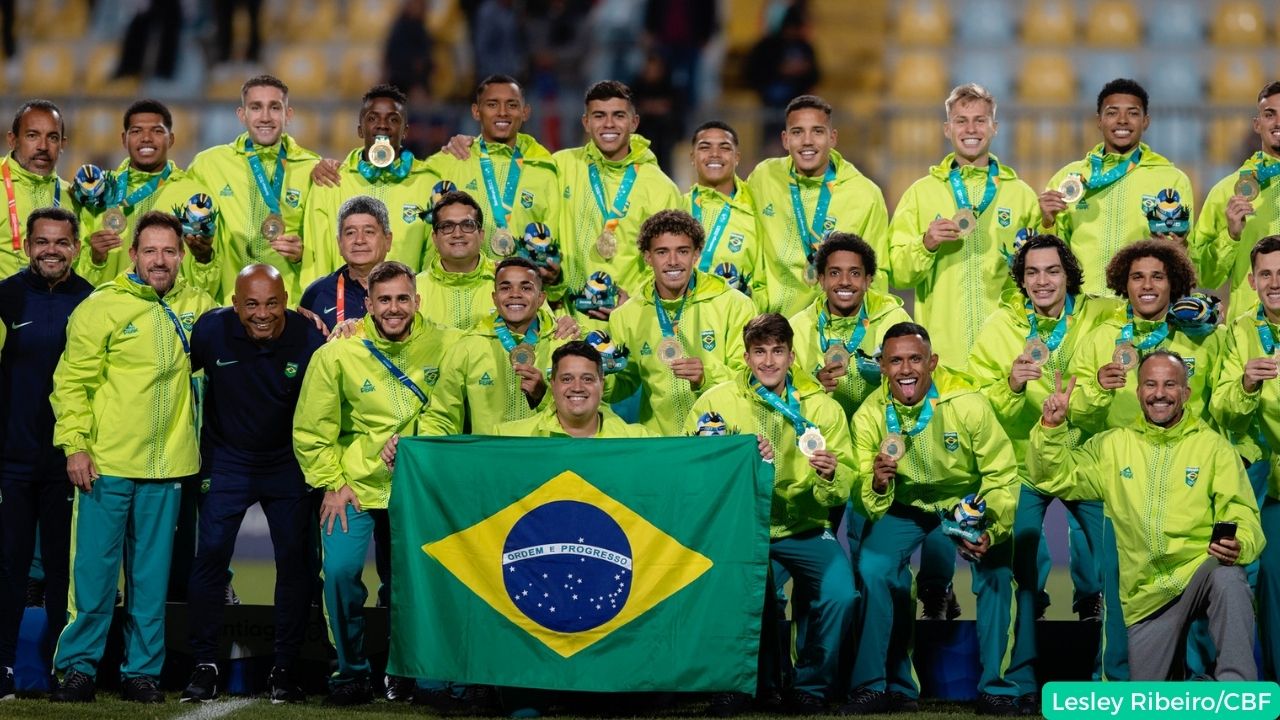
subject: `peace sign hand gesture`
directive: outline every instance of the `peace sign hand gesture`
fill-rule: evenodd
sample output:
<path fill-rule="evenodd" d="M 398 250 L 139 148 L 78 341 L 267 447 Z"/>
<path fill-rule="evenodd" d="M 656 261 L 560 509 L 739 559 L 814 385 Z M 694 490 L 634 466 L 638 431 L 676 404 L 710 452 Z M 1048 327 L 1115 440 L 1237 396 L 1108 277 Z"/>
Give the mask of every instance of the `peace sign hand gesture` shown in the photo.
<path fill-rule="evenodd" d="M 1054 392 L 1045 399 L 1042 409 L 1042 417 L 1041 422 L 1044 427 L 1049 428 L 1056 427 L 1064 422 L 1067 416 L 1070 396 L 1076 386 L 1076 377 L 1072 375 L 1064 389 L 1061 371 L 1055 372 Z"/>

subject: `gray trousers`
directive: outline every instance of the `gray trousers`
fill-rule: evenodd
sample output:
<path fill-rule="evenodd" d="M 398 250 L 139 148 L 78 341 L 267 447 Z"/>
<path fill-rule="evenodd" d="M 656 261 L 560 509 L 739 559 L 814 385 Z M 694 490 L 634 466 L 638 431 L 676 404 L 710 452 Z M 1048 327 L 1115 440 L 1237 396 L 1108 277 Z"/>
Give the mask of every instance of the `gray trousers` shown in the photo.
<path fill-rule="evenodd" d="M 1175 658 L 1185 646 L 1188 627 L 1193 619 L 1208 615 L 1210 635 L 1218 651 L 1214 680 L 1253 681 L 1259 678 L 1254 657 L 1255 619 L 1252 596 L 1244 569 L 1239 566 L 1224 566 L 1210 556 L 1196 571 L 1182 595 L 1155 613 L 1128 627 L 1130 679 L 1134 681 L 1179 679 L 1170 675 Z"/>

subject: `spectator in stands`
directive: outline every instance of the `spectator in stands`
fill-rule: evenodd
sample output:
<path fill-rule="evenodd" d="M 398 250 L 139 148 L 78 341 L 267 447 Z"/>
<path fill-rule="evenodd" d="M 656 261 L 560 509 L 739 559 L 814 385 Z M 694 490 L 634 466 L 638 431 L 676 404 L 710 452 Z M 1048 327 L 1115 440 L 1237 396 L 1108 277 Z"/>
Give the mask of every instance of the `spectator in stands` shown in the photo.
<path fill-rule="evenodd" d="M 116 78 L 138 78 L 153 76 L 164 79 L 173 79 L 178 61 L 178 44 L 182 33 L 183 3 L 170 0 L 151 0 L 146 6 L 138 9 L 129 24 L 122 38 L 120 57 L 115 73 Z M 149 67 L 143 67 L 154 47 L 155 51 L 153 64 Z"/>
<path fill-rule="evenodd" d="M 251 63 L 257 63 L 260 55 L 261 41 L 261 13 L 263 0 L 215 0 L 214 4 L 216 28 L 216 48 L 215 63 L 224 63 L 231 60 L 235 26 L 235 12 L 237 8 L 243 8 L 247 14 L 249 35 L 244 60 Z"/>
<path fill-rule="evenodd" d="M 432 61 L 433 42 L 426 28 L 426 0 L 404 0 L 400 12 L 393 21 L 388 33 L 383 59 L 383 76 L 390 85 L 400 88 L 413 102 L 416 93 L 430 97 L 432 90 L 430 83 L 433 68 Z"/>
<path fill-rule="evenodd" d="M 744 70 L 746 79 L 759 96 L 766 118 L 763 128 L 763 137 L 770 141 L 784 128 L 784 124 L 776 119 L 776 109 L 784 106 L 790 99 L 813 92 L 821 76 L 815 49 L 808 38 L 808 12 L 805 2 L 797 2 L 786 9 L 779 29 L 763 37 L 748 53 Z M 770 149 L 766 149 L 766 155 L 776 154 Z"/>
<path fill-rule="evenodd" d="M 637 112 L 641 116 L 644 133 L 652 142 L 652 148 L 661 167 L 669 174 L 672 167 L 672 150 L 682 133 L 683 121 L 687 107 L 685 97 L 672 82 L 670 68 L 661 53 L 651 51 L 646 57 L 640 73 L 632 87 L 634 93 Z"/>
<path fill-rule="evenodd" d="M 481 78 L 499 74 L 521 77 L 525 76 L 528 54 L 522 24 L 521 12 L 512 0 L 483 0 L 479 5 L 477 16 L 478 22 L 472 26 L 472 36 L 475 76 Z"/>
<path fill-rule="evenodd" d="M 662 59 L 679 107 L 698 108 L 700 99 L 698 94 L 704 49 L 718 30 L 717 0 L 648 0 L 645 10 L 644 27 L 652 47 Z M 682 134 L 683 126 L 674 130 L 675 134 Z"/>

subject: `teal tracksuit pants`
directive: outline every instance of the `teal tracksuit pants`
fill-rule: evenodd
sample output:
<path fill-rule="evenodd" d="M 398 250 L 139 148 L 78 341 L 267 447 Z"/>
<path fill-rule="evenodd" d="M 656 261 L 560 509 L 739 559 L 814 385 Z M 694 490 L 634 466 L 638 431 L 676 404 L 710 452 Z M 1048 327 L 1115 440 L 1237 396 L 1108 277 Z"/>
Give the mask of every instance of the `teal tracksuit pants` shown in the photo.
<path fill-rule="evenodd" d="M 833 685 L 842 641 L 849 633 L 856 597 L 856 593 L 849 561 L 831 530 L 822 530 L 774 540 L 770 543 L 770 558 L 789 573 L 793 581 L 793 602 L 806 608 L 806 625 L 803 641 L 797 649 L 793 690 L 827 700 Z M 765 658 L 766 667 L 781 667 L 780 659 Z M 776 643 L 764 642 L 766 652 L 779 652 Z M 773 628 L 765 627 L 762 632 L 773 633 Z"/>
<path fill-rule="evenodd" d="M 340 522 L 335 522 L 332 533 L 321 532 L 324 607 L 331 641 L 337 653 L 338 667 L 329 684 L 336 686 L 355 679 L 369 677 L 371 671 L 369 661 L 364 649 L 365 627 L 364 605 L 368 597 L 368 591 L 362 578 L 369 545 L 374 535 L 375 525 L 389 522 L 386 510 L 357 511 L 349 504 L 346 508 L 347 532 L 343 531 Z"/>
<path fill-rule="evenodd" d="M 175 526 L 181 497 L 181 479 L 143 481 L 105 475 L 96 480 L 89 492 L 76 491 L 72 522 L 69 620 L 59 638 L 53 665 L 60 674 L 74 670 L 96 677 L 113 615 L 122 558 L 126 569 L 125 592 L 124 659 L 119 670 L 123 677 L 148 676 L 158 679 L 165 657 L 164 618 Z"/>

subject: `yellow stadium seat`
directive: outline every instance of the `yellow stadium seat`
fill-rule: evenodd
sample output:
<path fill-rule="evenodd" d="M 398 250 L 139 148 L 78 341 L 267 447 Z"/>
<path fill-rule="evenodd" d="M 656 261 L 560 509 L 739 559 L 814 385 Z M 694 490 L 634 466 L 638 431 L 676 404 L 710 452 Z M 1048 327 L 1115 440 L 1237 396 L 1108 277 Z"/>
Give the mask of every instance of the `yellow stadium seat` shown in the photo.
<path fill-rule="evenodd" d="M 345 97 L 357 97 L 382 80 L 382 47 L 375 45 L 362 45 L 350 45 L 343 52 L 340 58 L 338 70 L 340 74 L 339 80 L 340 94 Z"/>
<path fill-rule="evenodd" d="M 1073 0 L 1045 0 L 1041 2 L 1026 3 L 1022 24 L 1022 43 L 1026 46 L 1062 46 L 1071 44 L 1075 41 L 1076 27 L 1076 16 Z"/>
<path fill-rule="evenodd" d="M 76 59 L 73 53 L 73 48 L 67 44 L 58 42 L 31 45 L 22 51 L 22 77 L 19 83 L 19 92 L 24 95 L 46 97 L 72 94 L 76 80 Z"/>
<path fill-rule="evenodd" d="M 42 0 L 34 4 L 33 13 L 29 20 L 21 18 L 23 29 L 30 29 L 31 37 L 38 39 L 60 40 L 79 39 L 83 37 L 87 30 L 89 18 L 89 9 L 86 0 Z"/>
<path fill-rule="evenodd" d="M 947 90 L 947 71 L 942 57 L 935 53 L 919 51 L 902 55 L 893 69 L 889 85 L 891 97 L 896 100 L 910 102 L 936 102 L 945 97 Z"/>
<path fill-rule="evenodd" d="M 333 28 L 340 26 L 341 21 L 336 0 L 292 0 L 287 11 L 284 29 L 286 39 L 298 42 L 312 42 L 329 40 L 333 35 Z"/>
<path fill-rule="evenodd" d="M 1210 98 L 1213 102 L 1237 105 L 1253 105 L 1258 91 L 1266 81 L 1261 61 L 1257 55 L 1252 53 L 1234 53 L 1227 55 L 1220 55 L 1213 61 L 1212 80 L 1208 83 Z"/>
<path fill-rule="evenodd" d="M 726 44 L 731 51 L 735 50 L 745 52 L 758 41 L 763 33 L 762 13 L 765 4 L 764 0 L 739 0 L 733 4 L 734 10 L 724 18 Z"/>
<path fill-rule="evenodd" d="M 1111 47 L 1127 47 L 1141 42 L 1142 38 L 1141 18 L 1136 7 L 1132 4 L 1112 2 L 1107 0 L 1093 2 L 1088 11 L 1084 38 L 1089 45 Z"/>
<path fill-rule="evenodd" d="M 1256 149 L 1256 137 L 1252 132 L 1252 123 L 1249 117 L 1236 113 L 1213 118 L 1208 125 L 1208 161 L 1212 164 L 1222 164 L 1237 165 L 1242 159 L 1241 150 L 1247 142 L 1251 149 Z"/>
<path fill-rule="evenodd" d="M 1079 152 L 1080 144 L 1076 142 L 1072 128 L 1072 121 L 1051 116 L 1019 118 L 1013 125 L 1014 145 L 1014 157 L 1007 159 L 1018 168 L 1020 174 L 1024 174 L 1027 168 L 1039 165 L 1052 164 L 1058 161 L 1063 151 L 1073 155 Z"/>
<path fill-rule="evenodd" d="M 890 152 L 895 161 L 922 162 L 932 162 L 943 154 L 943 125 L 939 112 L 894 117 L 889 124 L 889 146 Z"/>
<path fill-rule="evenodd" d="M 1022 64 L 1021 72 L 1017 82 L 1019 100 L 1024 102 L 1037 104 L 1062 105 L 1074 103 L 1076 95 L 1076 79 L 1074 67 L 1069 57 L 1055 53 L 1028 55 Z"/>
<path fill-rule="evenodd" d="M 291 46 L 283 49 L 276 55 L 272 72 L 289 86 L 291 98 L 314 99 L 328 96 L 332 90 L 331 79 L 328 75 L 328 56 L 324 49 L 318 46 Z"/>
<path fill-rule="evenodd" d="M 396 16 L 399 6 L 398 0 L 346 0 L 346 13 L 343 36 L 353 42 L 379 42 L 385 39 L 391 23 Z"/>
<path fill-rule="evenodd" d="M 1218 4 L 1218 8 L 1213 14 L 1210 37 L 1212 43 L 1227 48 L 1260 47 L 1266 43 L 1265 13 L 1261 4 L 1252 0 L 1228 0 Z"/>
<path fill-rule="evenodd" d="M 329 120 L 324 146 L 332 151 L 327 156 L 343 159 L 349 151 L 361 143 L 357 133 L 358 118 L 355 112 L 335 112 Z"/>
<path fill-rule="evenodd" d="M 896 209 L 896 205 L 907 189 L 927 172 L 927 168 L 918 164 L 903 162 L 895 162 L 889 175 L 889 184 L 885 191 L 885 199 L 891 213 Z"/>
<path fill-rule="evenodd" d="M 186 166 L 197 151 L 202 149 L 200 121 L 202 114 L 196 108 L 180 105 L 170 104 L 169 108 L 173 117 L 173 125 L 171 129 L 174 135 L 175 143 L 168 156 L 182 167 Z"/>
<path fill-rule="evenodd" d="M 117 41 L 104 41 L 96 44 L 89 49 L 85 64 L 82 86 L 84 94 L 95 97 L 137 97 L 140 83 L 137 78 L 112 78 L 118 63 L 120 48 Z"/>
<path fill-rule="evenodd" d="M 89 162 L 88 158 L 112 158 L 109 163 L 113 166 L 124 154 L 121 141 L 122 123 L 121 110 L 111 105 L 94 104 L 79 109 L 75 112 L 72 130 L 69 134 L 69 148 L 75 148 L 85 155 L 82 162 Z M 76 166 L 63 166 L 63 176 L 69 176 L 74 173 Z"/>
<path fill-rule="evenodd" d="M 287 130 L 292 137 L 296 139 L 299 144 L 307 148 L 319 148 L 325 136 L 325 113 L 320 111 L 307 108 L 295 107 L 292 118 Z"/>
<path fill-rule="evenodd" d="M 947 43 L 950 39 L 951 18 L 946 4 L 932 0 L 907 0 L 899 5 L 896 21 L 896 42 L 902 45 L 922 45 L 935 46 Z"/>

